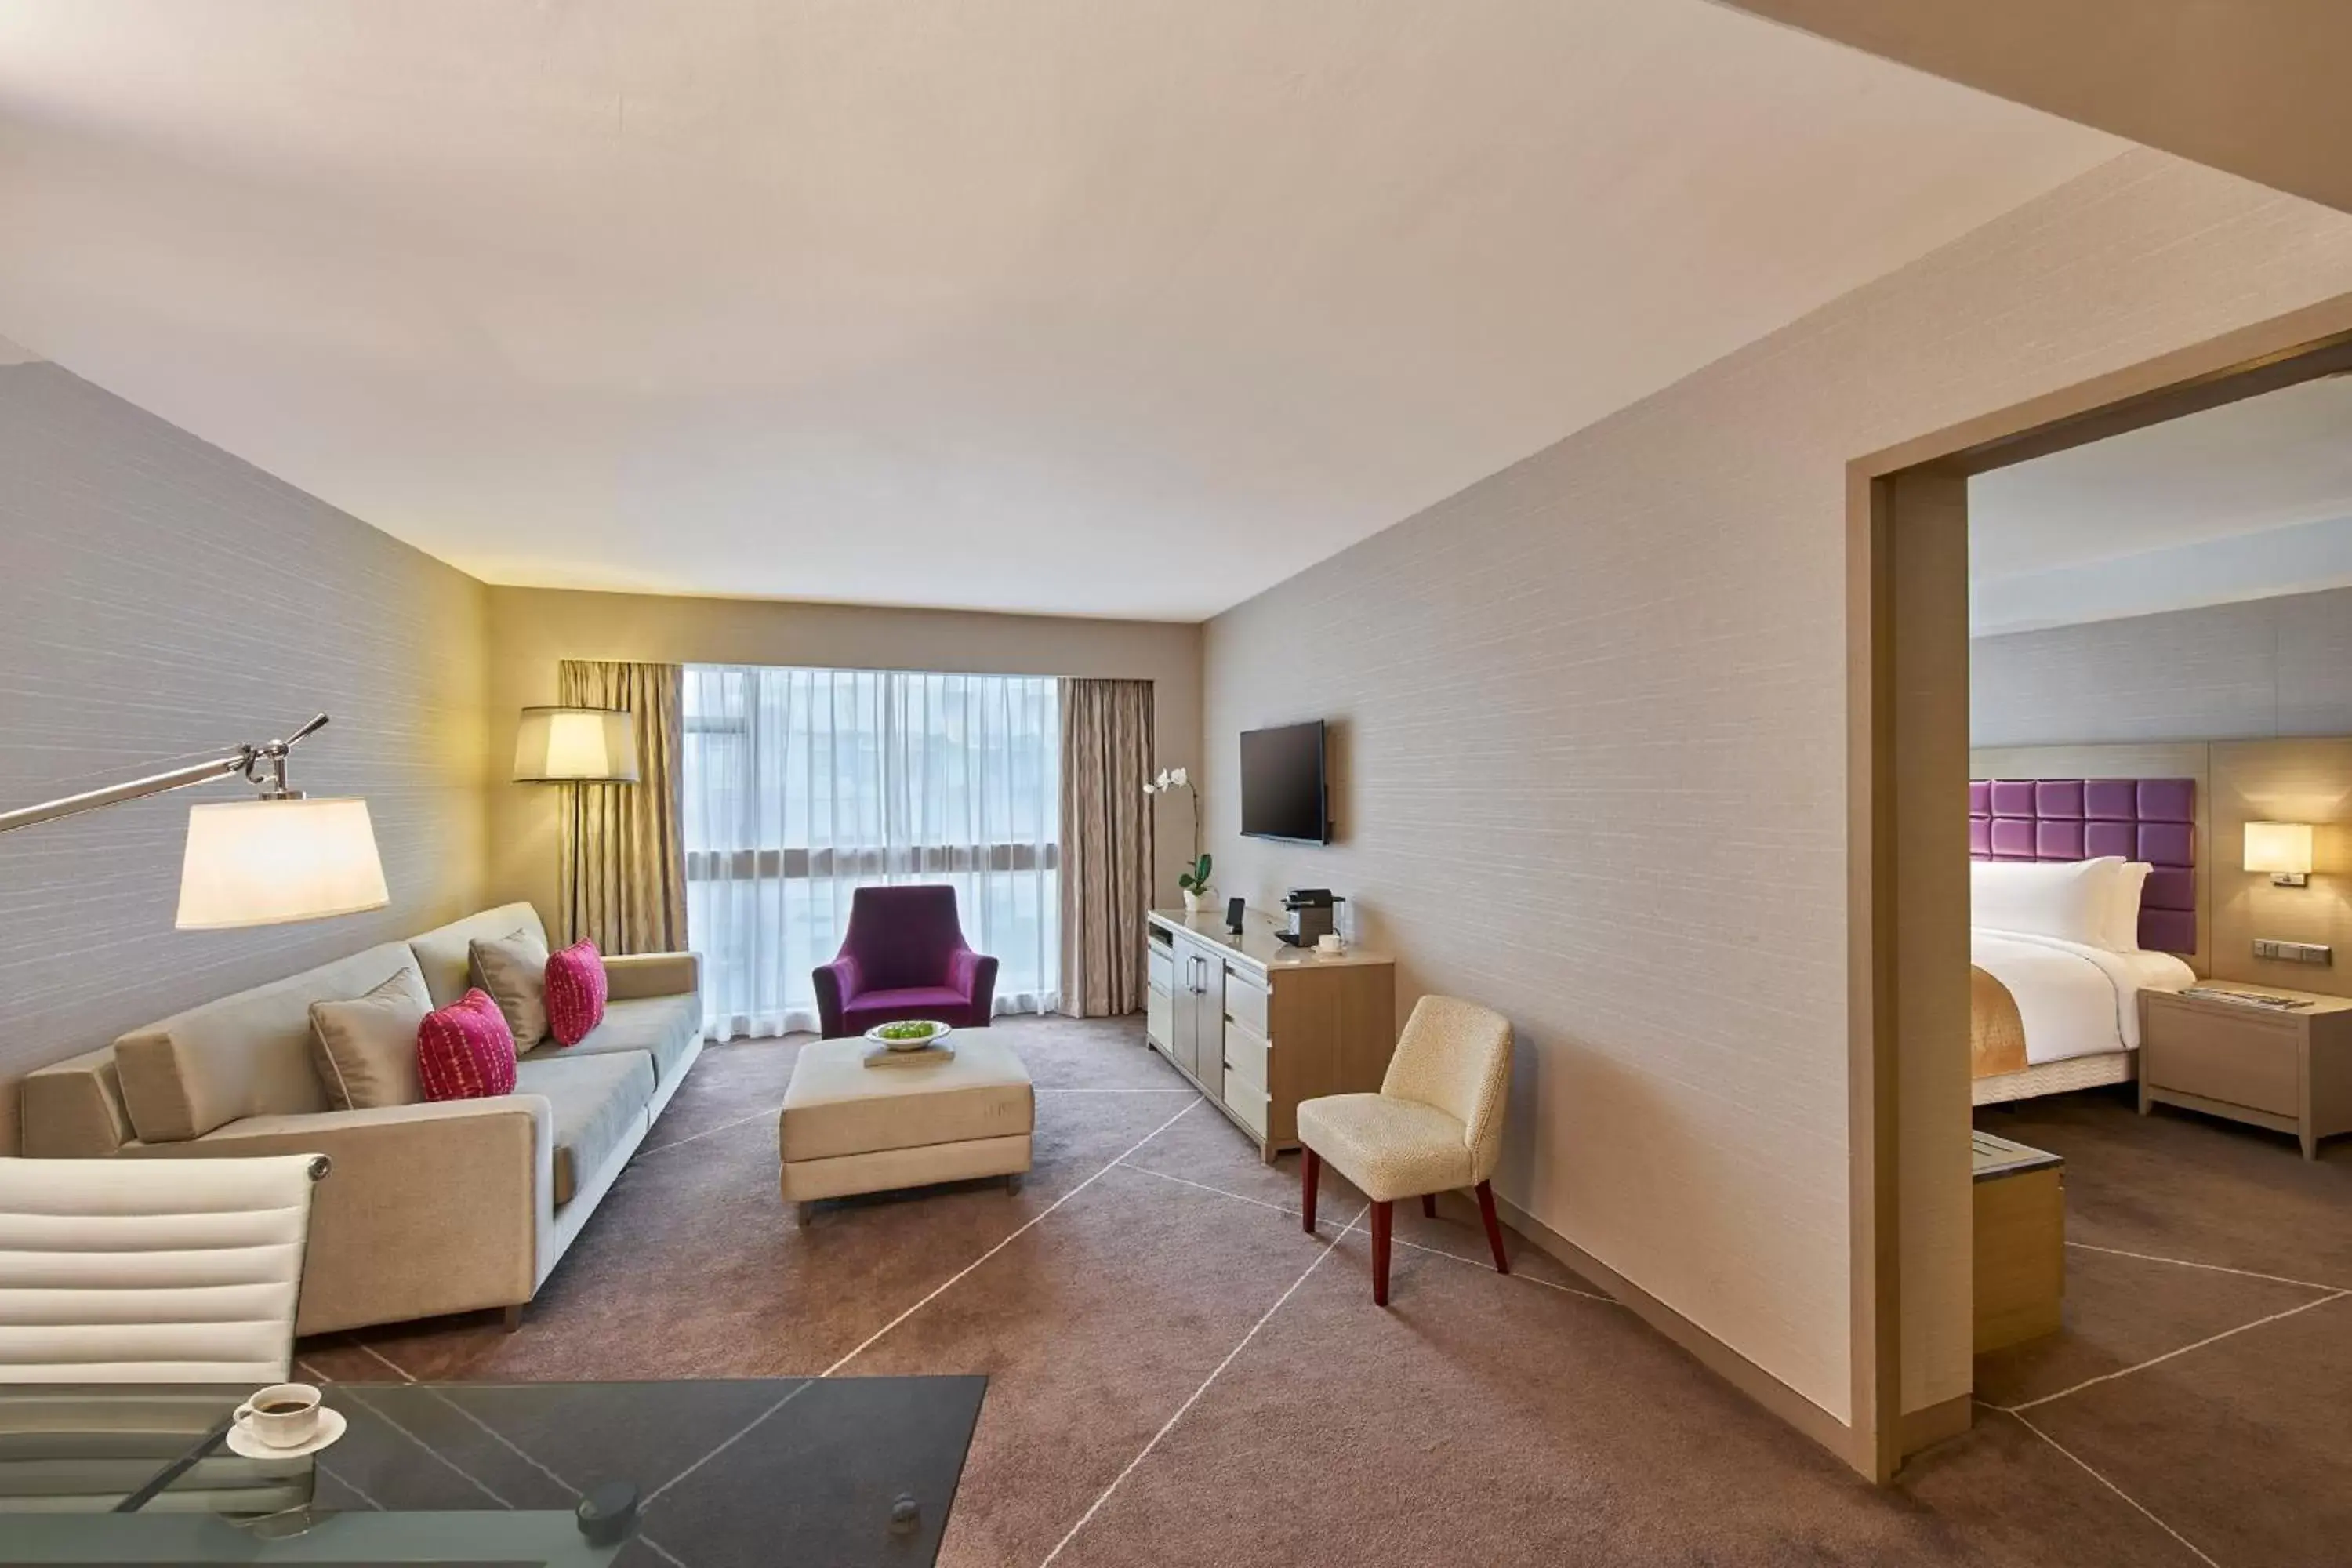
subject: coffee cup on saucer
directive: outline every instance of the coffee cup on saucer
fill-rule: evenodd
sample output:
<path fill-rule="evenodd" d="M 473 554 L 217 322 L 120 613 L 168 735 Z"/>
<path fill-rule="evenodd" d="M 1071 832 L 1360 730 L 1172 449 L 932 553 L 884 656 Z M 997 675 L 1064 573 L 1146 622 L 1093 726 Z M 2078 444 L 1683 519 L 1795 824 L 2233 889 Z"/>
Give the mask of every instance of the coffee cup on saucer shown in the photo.
<path fill-rule="evenodd" d="M 289 1449 L 302 1447 L 319 1434 L 321 1419 L 321 1392 L 316 1387 L 302 1384 L 288 1383 L 263 1387 L 236 1410 L 235 1423 L 268 1448 Z"/>
<path fill-rule="evenodd" d="M 1344 944 L 1339 933 L 1326 931 L 1317 938 L 1316 949 L 1318 953 L 1328 955 L 1337 955 L 1344 952 Z"/>

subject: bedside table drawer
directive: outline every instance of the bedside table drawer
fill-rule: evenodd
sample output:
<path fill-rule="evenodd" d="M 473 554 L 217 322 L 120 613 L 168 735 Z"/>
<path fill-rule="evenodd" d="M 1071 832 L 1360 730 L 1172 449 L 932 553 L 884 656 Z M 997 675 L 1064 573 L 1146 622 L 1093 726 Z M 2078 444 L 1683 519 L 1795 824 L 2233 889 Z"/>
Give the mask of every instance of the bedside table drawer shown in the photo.
<path fill-rule="evenodd" d="M 2241 1018 L 2209 1008 L 2191 1009 L 2158 1005 L 2147 1010 L 2141 1068 L 2152 1089 L 2175 1090 L 2292 1119 L 2300 1112 L 2299 1024 L 2259 1016 Z"/>

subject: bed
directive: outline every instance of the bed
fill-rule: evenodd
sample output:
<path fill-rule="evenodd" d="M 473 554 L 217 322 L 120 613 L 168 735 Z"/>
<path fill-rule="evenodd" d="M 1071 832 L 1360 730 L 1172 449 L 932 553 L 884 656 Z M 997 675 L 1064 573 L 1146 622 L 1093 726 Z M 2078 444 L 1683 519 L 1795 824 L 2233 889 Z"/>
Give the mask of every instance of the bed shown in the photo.
<path fill-rule="evenodd" d="M 2195 780 L 2185 778 L 2122 779 L 1975 780 L 1970 786 L 1970 854 L 1980 868 L 1973 878 L 1971 1065 L 1973 1102 L 1981 1105 L 2135 1079 L 2140 992 L 2151 988 L 2179 991 L 2197 981 L 2187 956 L 2199 951 Z"/>

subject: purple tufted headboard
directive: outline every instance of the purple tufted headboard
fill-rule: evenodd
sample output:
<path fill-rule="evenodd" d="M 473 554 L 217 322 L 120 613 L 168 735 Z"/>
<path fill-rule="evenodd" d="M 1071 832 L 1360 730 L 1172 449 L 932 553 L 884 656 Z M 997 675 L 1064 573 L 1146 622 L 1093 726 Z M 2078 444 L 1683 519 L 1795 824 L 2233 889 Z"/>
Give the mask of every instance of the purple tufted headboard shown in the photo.
<path fill-rule="evenodd" d="M 2067 861 L 2115 855 L 2153 866 L 2143 892 L 2138 937 L 2142 948 L 2187 955 L 2199 946 L 2195 889 L 2195 780 L 2187 778 L 2158 779 L 2063 779 L 1971 781 L 1969 799 L 1969 839 L 1971 858 Z"/>

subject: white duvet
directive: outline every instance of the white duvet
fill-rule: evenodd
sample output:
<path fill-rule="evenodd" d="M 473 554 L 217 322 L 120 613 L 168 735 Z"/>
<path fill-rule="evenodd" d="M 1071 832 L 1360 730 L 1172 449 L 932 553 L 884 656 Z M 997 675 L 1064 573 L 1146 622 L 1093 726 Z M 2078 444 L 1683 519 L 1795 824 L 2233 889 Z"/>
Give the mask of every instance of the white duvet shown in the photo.
<path fill-rule="evenodd" d="M 2118 952 L 2042 935 L 1998 931 L 1972 927 L 1972 963 L 2004 984 L 2016 1003 L 2025 1038 L 2028 1062 L 2033 1065 L 2139 1047 L 2138 994 L 2143 988 L 2176 991 L 2196 983 L 2194 972 L 2176 955 L 2147 951 Z"/>

